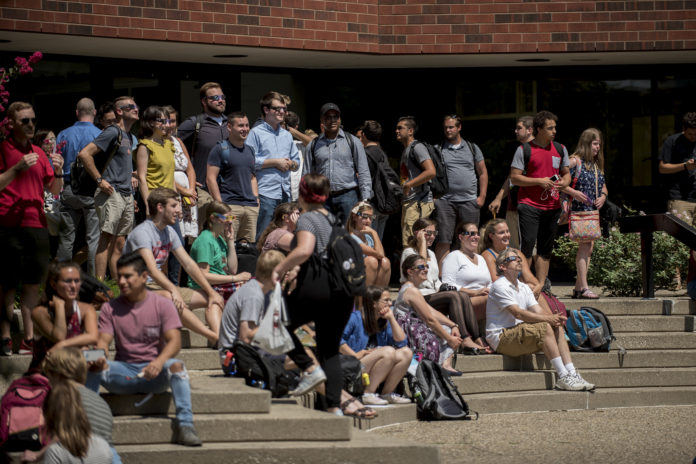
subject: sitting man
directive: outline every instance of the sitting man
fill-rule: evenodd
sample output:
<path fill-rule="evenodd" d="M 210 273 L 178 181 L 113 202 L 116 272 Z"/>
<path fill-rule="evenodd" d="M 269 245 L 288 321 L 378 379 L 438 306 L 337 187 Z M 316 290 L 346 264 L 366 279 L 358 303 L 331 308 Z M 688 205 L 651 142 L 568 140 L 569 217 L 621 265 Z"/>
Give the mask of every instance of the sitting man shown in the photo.
<path fill-rule="evenodd" d="M 147 200 L 151 218 L 138 225 L 128 236 L 124 249 L 124 253 L 138 252 L 146 263 L 148 273 L 147 288 L 171 299 L 179 312 L 182 324 L 187 328 L 206 337 L 213 346 L 217 343 L 218 337 L 217 330 L 219 318 L 225 301 L 211 286 L 196 263 L 185 250 L 173 226 L 181 212 L 179 196 L 175 191 L 167 188 L 157 188 L 151 190 Z M 167 260 L 170 253 L 174 255 L 194 282 L 199 285 L 200 290 L 178 287 L 172 283 L 162 271 L 162 267 Z M 214 331 L 205 326 L 190 309 L 207 306 L 206 319 Z"/>
<path fill-rule="evenodd" d="M 100 384 L 113 394 L 160 393 L 170 387 L 176 410 L 176 443 L 187 446 L 200 446 L 201 442 L 194 428 L 188 374 L 182 361 L 174 358 L 181 348 L 181 324 L 174 304 L 168 299 L 147 290 L 146 285 L 148 275 L 145 261 L 137 252 L 121 256 L 117 262 L 118 283 L 121 293 L 120 297 L 102 305 L 99 320 L 99 340 L 96 346 L 108 353 L 109 345 L 114 339 L 116 352 L 113 362 L 103 358 L 95 363 L 100 372 L 89 376 L 87 386 L 97 392 Z"/>
<path fill-rule="evenodd" d="M 499 254 L 496 260 L 496 269 L 501 277 L 492 284 L 486 308 L 486 340 L 498 353 L 510 356 L 518 356 L 535 353 L 541 349 L 556 371 L 558 376 L 556 388 L 562 390 L 581 391 L 594 389 L 594 385 L 584 380 L 574 367 L 562 327 L 567 318 L 559 314 L 542 314 L 541 309 L 530 288 L 517 278 L 522 268 L 520 257 L 515 249 L 507 249 Z"/>

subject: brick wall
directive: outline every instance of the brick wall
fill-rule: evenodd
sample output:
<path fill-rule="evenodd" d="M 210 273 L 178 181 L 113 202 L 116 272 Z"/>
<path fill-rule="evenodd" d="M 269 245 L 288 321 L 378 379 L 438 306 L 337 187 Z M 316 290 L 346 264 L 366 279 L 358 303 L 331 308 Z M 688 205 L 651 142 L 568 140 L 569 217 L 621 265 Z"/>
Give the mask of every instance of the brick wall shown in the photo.
<path fill-rule="evenodd" d="M 696 0 L 639 1 L 407 0 L 50 0 L 0 0 L 0 30 L 219 44 L 389 54 L 555 52 L 660 50 L 696 49 Z"/>

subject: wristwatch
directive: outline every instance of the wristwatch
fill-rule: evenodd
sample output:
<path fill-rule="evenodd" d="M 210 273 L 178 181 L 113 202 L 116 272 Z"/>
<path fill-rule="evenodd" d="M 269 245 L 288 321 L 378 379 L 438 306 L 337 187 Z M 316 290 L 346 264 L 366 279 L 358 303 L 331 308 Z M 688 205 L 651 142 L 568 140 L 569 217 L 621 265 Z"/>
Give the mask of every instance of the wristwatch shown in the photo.
<path fill-rule="evenodd" d="M 95 179 L 96 184 L 99 185 L 103 179 L 104 178 L 100 176 Z"/>

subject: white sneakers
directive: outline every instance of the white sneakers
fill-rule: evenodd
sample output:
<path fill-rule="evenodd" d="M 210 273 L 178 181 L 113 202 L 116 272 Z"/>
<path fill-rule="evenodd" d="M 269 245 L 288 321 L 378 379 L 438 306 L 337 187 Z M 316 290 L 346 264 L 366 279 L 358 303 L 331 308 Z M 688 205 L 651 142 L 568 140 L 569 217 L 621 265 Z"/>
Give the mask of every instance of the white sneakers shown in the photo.
<path fill-rule="evenodd" d="M 400 395 L 396 393 L 392 392 L 392 393 L 386 395 L 382 395 L 382 398 L 388 402 L 390 404 L 410 404 L 411 400 L 408 398 Z"/>
<path fill-rule="evenodd" d="M 581 377 L 579 373 L 576 372 L 575 374 L 568 374 L 564 376 L 557 379 L 556 384 L 556 389 L 562 390 L 573 391 L 588 391 L 594 389 L 595 385 L 588 382 Z"/>
<path fill-rule="evenodd" d="M 363 393 L 362 398 L 362 403 L 365 405 L 386 405 L 390 403 L 386 400 L 374 393 Z"/>

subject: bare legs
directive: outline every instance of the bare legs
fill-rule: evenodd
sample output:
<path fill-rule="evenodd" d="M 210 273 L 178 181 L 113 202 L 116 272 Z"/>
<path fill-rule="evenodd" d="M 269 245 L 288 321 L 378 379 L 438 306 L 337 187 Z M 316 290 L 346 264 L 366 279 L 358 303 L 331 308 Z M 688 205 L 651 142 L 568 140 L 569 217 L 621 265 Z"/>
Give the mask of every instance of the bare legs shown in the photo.
<path fill-rule="evenodd" d="M 395 349 L 390 346 L 383 346 L 377 348 L 373 351 L 361 359 L 370 377 L 370 384 L 365 389 L 365 393 L 375 393 L 380 384 L 384 381 L 384 386 L 382 390 L 382 394 L 387 394 L 392 393 L 406 373 L 411 361 L 413 354 L 410 348 L 406 347 Z"/>
<path fill-rule="evenodd" d="M 371 256 L 365 256 L 364 260 L 366 269 L 366 285 L 388 286 L 391 273 L 391 265 L 389 259 L 385 257 L 380 260 Z"/>
<path fill-rule="evenodd" d="M 103 280 L 106 275 L 107 263 L 112 279 L 117 275 L 116 263 L 121 256 L 126 240 L 126 236 L 116 236 L 102 231 L 100 236 L 95 259 L 95 265 L 97 277 Z"/>
<path fill-rule="evenodd" d="M 584 243 L 580 243 L 578 249 L 576 256 L 576 263 L 577 273 L 575 286 L 575 290 L 580 291 L 589 287 L 587 280 L 587 276 L 590 263 L 590 258 L 592 253 L 594 242 L 588 242 Z"/>

